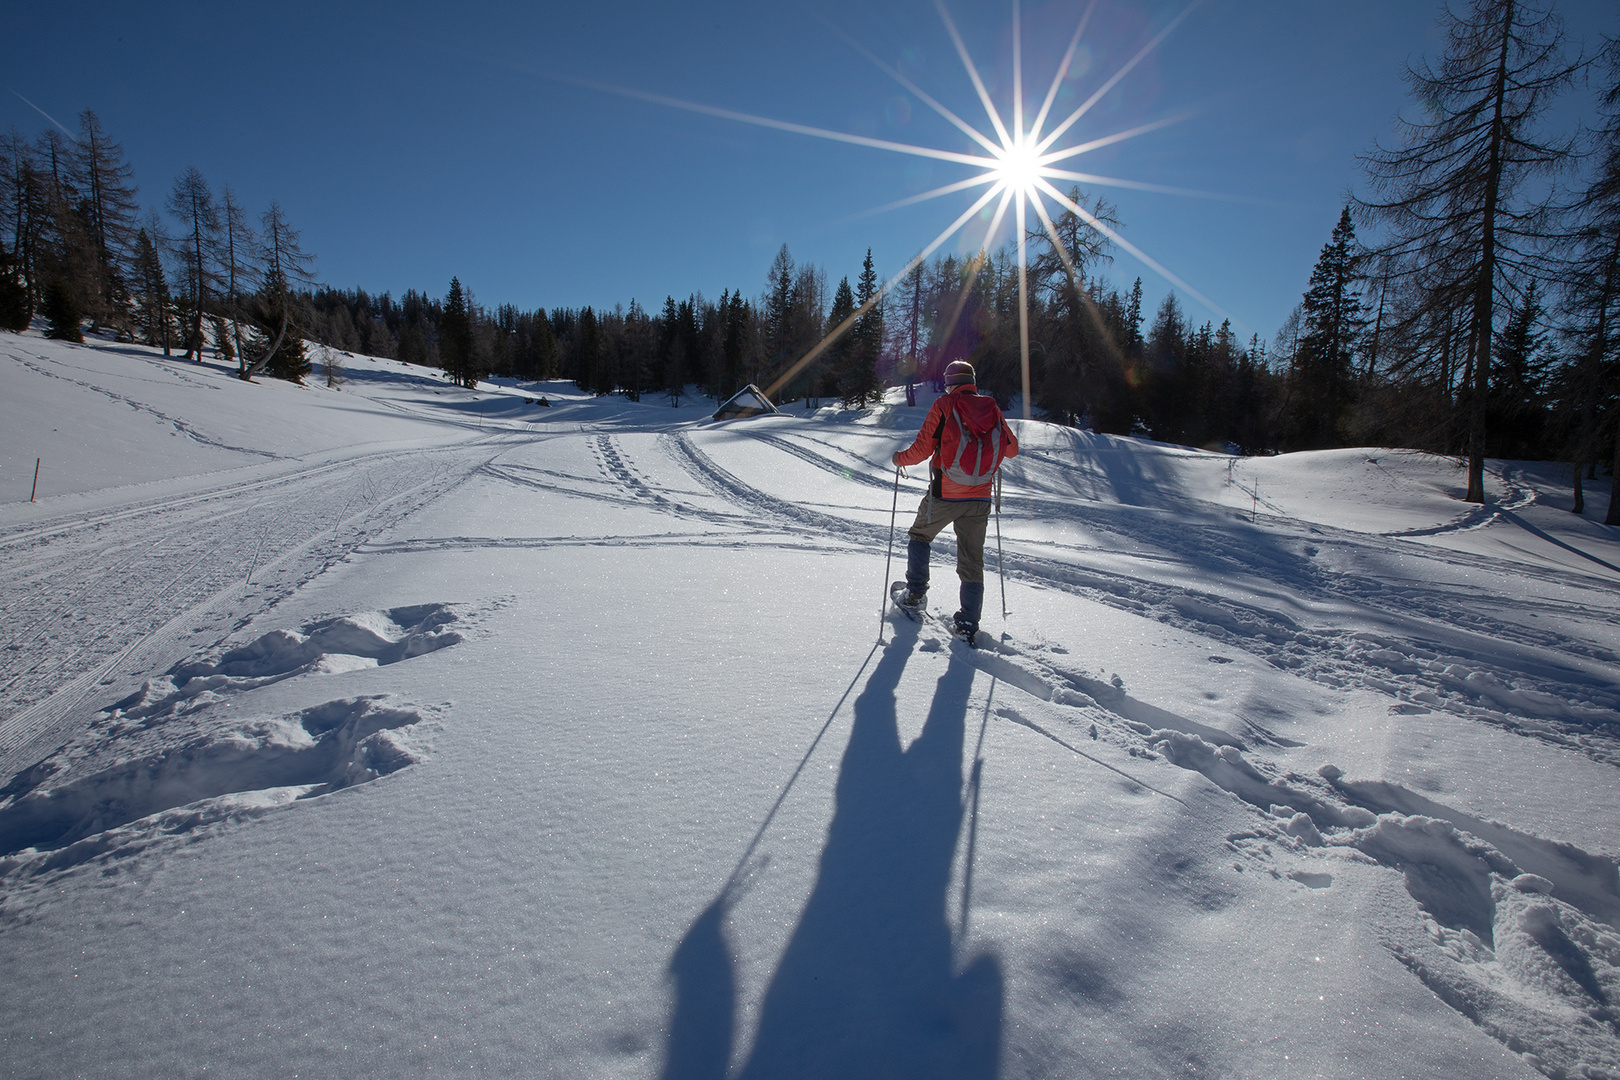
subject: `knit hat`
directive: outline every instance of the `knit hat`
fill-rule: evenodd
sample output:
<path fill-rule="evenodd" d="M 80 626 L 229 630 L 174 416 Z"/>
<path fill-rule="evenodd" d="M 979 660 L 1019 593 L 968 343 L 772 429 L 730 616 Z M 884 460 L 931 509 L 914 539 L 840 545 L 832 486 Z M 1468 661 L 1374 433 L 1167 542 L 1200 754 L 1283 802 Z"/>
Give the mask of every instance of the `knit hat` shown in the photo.
<path fill-rule="evenodd" d="M 947 386 L 976 385 L 976 374 L 971 364 L 961 359 L 948 364 L 945 369 L 944 381 Z"/>

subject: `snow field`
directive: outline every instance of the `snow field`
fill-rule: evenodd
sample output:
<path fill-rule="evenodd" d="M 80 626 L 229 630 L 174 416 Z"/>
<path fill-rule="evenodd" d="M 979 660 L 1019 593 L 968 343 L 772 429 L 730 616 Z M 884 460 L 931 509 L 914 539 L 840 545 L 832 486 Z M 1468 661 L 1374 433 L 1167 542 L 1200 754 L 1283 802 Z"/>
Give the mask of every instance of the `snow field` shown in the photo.
<path fill-rule="evenodd" d="M 1612 654 L 1620 548 L 1602 527 L 1560 511 L 1547 472 L 1499 464 L 1485 513 L 1452 500 L 1450 462 L 1378 450 L 1251 461 L 1023 423 L 1002 514 L 1010 616 L 1002 623 L 992 553 L 982 650 L 950 642 L 937 624 L 878 619 L 894 474 L 887 461 L 922 415 L 902 407 L 706 424 L 700 406 L 639 405 L 548 387 L 458 391 L 386 362 L 349 358 L 342 392 L 276 387 L 259 422 L 192 412 L 170 369 L 204 381 L 208 367 L 19 337 L 1 371 L 45 412 L 124 392 L 217 441 L 226 424 L 262 424 L 239 444 L 278 452 L 317 407 L 355 420 L 309 455 L 208 475 L 188 460 L 138 491 L 53 496 L 55 510 L 0 505 L 9 655 L 0 859 L 0 1042 L 13 1075 L 418 1075 L 444 1070 L 549 1076 L 1009 1075 L 1620 1076 L 1616 754 L 1620 704 Z M 933 609 L 955 607 L 950 542 L 934 556 Z M 151 413 L 136 408 L 115 434 L 137 447 L 160 441 Z M 897 536 L 915 511 L 921 484 L 902 480 Z M 177 594 L 138 591 L 165 566 Z M 270 568 L 235 584 L 253 548 Z M 126 587 L 155 613 L 127 619 Z M 56 836 L 29 807 L 57 805 Z"/>

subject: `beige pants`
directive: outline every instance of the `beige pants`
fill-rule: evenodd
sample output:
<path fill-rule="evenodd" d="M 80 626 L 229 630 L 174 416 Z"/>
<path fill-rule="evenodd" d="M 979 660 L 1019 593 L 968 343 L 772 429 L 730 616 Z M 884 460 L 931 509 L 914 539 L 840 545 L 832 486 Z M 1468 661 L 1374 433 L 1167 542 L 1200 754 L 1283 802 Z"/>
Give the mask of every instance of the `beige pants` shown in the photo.
<path fill-rule="evenodd" d="M 984 549 L 992 506 L 989 501 L 946 501 L 927 495 L 919 507 L 917 517 L 908 534 L 911 539 L 929 543 L 948 525 L 954 526 L 958 549 L 957 574 L 962 581 L 982 584 L 984 580 Z"/>

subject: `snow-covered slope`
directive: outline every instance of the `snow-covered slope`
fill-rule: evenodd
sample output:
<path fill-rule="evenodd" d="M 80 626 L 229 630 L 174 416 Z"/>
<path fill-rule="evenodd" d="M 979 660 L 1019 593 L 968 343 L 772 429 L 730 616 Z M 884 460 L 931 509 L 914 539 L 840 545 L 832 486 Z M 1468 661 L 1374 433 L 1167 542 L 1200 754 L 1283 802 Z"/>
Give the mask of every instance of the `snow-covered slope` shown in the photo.
<path fill-rule="evenodd" d="M 1620 1076 L 1620 637 L 1620 547 L 1601 498 L 1577 519 L 1554 468 L 1493 462 L 1486 507 L 1464 505 L 1453 461 L 1373 449 L 1248 460 L 1025 423 L 994 540 L 1005 576 L 991 580 L 979 650 L 881 611 L 894 505 L 902 535 L 923 487 L 886 464 L 922 417 L 901 405 L 711 423 L 707 404 L 590 399 L 561 384 L 454 389 L 420 368 L 344 355 L 342 388 L 239 383 L 226 370 L 103 342 L 80 347 L 0 334 L 0 1032 L 7 1075 L 744 1076 Z M 950 543 L 934 553 L 934 610 L 955 607 Z"/>

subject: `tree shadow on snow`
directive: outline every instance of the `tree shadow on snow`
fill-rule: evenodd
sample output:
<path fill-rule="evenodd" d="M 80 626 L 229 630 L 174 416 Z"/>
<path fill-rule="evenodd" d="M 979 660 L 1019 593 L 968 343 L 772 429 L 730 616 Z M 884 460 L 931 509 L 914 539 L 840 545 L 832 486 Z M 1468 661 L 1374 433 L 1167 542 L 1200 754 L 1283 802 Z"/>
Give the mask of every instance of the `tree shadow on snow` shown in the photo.
<path fill-rule="evenodd" d="M 854 705 L 854 721 L 836 787 L 836 804 L 816 883 L 764 998 L 757 1037 L 740 1077 L 994 1077 L 998 1067 L 1003 989 L 1001 966 L 993 956 L 979 955 L 959 973 L 946 909 L 951 866 L 963 820 L 963 760 L 966 714 L 975 667 L 953 654 L 937 685 L 923 732 L 909 747 L 901 747 L 895 693 L 917 636 L 901 632 L 891 641 Z M 722 924 L 732 891 L 728 888 L 693 924 L 670 962 L 676 997 L 665 1076 L 671 1079 L 726 1076 L 735 1021 L 734 981 Z"/>

